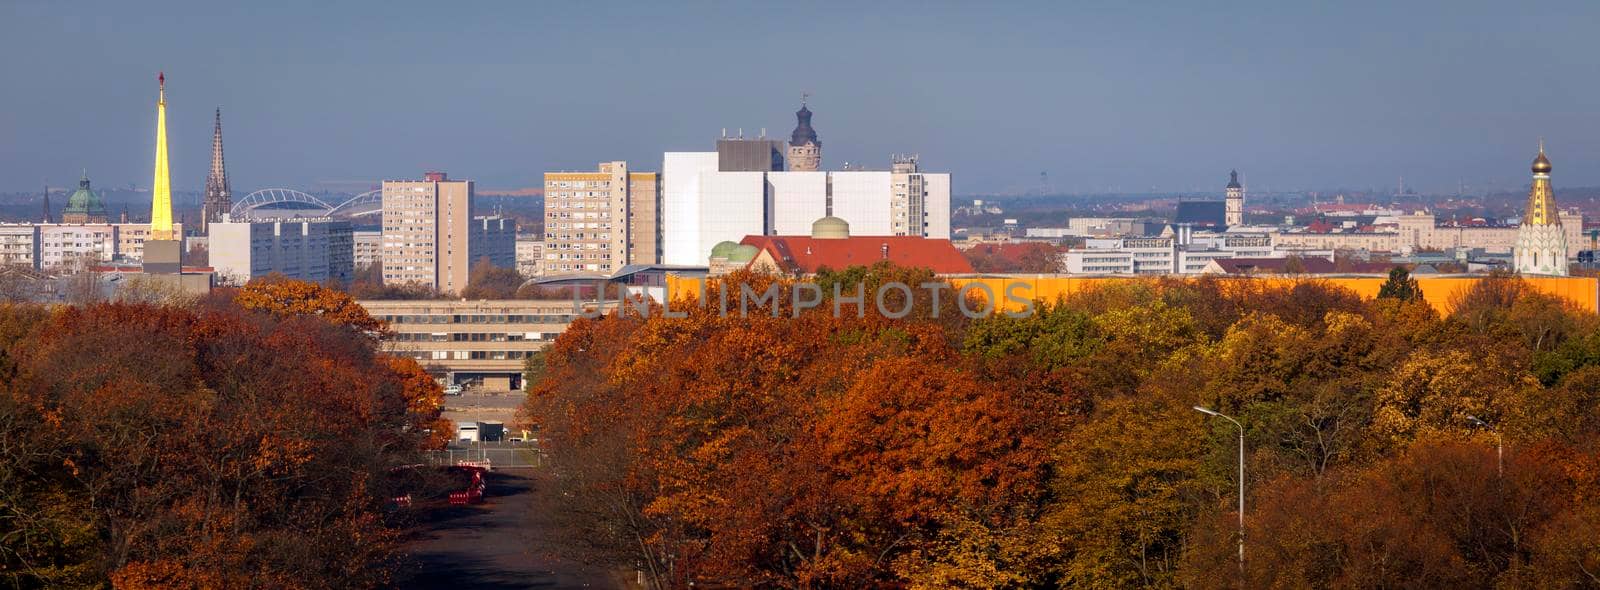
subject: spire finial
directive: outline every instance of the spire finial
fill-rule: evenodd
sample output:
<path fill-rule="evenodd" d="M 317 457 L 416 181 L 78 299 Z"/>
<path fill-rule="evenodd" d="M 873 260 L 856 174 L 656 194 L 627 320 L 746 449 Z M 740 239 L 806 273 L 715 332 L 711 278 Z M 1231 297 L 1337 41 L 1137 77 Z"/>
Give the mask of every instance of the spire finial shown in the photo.
<path fill-rule="evenodd" d="M 1539 147 L 1539 153 L 1542 154 L 1544 153 L 1544 141 L 1542 136 L 1538 139 Z"/>
<path fill-rule="evenodd" d="M 803 107 L 807 105 L 807 100 L 811 94 L 807 91 L 802 91 L 802 105 Z"/>

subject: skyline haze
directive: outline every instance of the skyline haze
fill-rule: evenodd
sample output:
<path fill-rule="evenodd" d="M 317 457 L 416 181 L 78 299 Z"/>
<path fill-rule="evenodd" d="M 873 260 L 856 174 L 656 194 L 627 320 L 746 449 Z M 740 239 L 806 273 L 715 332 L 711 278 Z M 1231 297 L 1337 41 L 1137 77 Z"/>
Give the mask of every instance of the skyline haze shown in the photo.
<path fill-rule="evenodd" d="M 1238 168 L 1253 191 L 1394 186 L 1400 176 L 1423 192 L 1523 188 L 1539 136 L 1548 144 L 1557 188 L 1600 185 L 1600 125 L 1589 106 L 1600 89 L 1600 66 L 1589 23 L 1600 21 L 1600 5 L 1575 2 L 1542 3 L 1538 9 L 1492 3 L 1342 4 L 1320 8 L 1237 1 L 1226 8 L 1129 6 L 1065 7 L 1043 2 L 989 6 L 980 12 L 908 3 L 870 5 L 477 5 L 461 9 L 401 2 L 374 13 L 368 5 L 288 3 L 231 7 L 183 1 L 150 7 L 102 2 L 75 4 L 22 2 L 0 26 L 0 50 L 17 57 L 0 65 L 13 90 L 0 97 L 0 189 L 22 191 L 70 184 L 85 167 L 97 186 L 149 186 L 157 71 L 168 73 L 168 125 L 174 190 L 199 191 L 208 170 L 212 109 L 221 106 L 235 197 L 268 186 L 315 190 L 444 170 L 488 188 L 537 187 L 545 171 L 590 169 L 597 161 L 626 160 L 639 170 L 659 171 L 663 151 L 709 151 L 720 132 L 787 137 L 802 91 L 809 91 L 827 170 L 849 162 L 887 169 L 890 153 L 920 153 L 927 167 L 952 172 L 955 194 L 1036 191 L 1044 170 L 1055 192 L 1221 192 L 1229 169 Z"/>

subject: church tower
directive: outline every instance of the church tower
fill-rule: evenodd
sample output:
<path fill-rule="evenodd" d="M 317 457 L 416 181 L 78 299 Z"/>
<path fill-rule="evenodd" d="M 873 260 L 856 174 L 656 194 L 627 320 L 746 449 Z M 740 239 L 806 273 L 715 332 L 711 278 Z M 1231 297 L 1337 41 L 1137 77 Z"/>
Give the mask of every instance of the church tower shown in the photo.
<path fill-rule="evenodd" d="M 157 128 L 155 162 L 151 192 L 152 196 L 152 207 L 150 227 L 150 240 L 173 240 L 172 208 L 169 171 L 166 127 L 164 83 L 164 73 L 159 73 L 158 78 L 158 97 Z"/>
<path fill-rule="evenodd" d="M 1243 226 L 1244 194 L 1242 186 L 1238 180 L 1238 173 L 1233 169 L 1230 173 L 1230 181 L 1226 186 L 1225 209 L 1225 226 Z"/>
<path fill-rule="evenodd" d="M 1554 200 L 1550 180 L 1551 163 L 1546 157 L 1541 139 L 1538 155 L 1532 165 L 1533 178 L 1524 215 L 1520 224 L 1514 254 L 1514 269 L 1521 274 L 1532 274 L 1562 276 L 1568 275 L 1568 266 L 1566 237 Z"/>
<path fill-rule="evenodd" d="M 152 186 L 152 201 L 151 218 L 148 237 L 144 243 L 143 264 L 144 272 L 148 274 L 176 274 L 181 272 L 181 236 L 175 234 L 173 226 L 165 114 L 164 73 L 158 76 L 159 89 L 155 162 Z"/>
<path fill-rule="evenodd" d="M 231 209 L 231 191 L 225 169 L 220 112 L 218 107 L 215 118 L 212 153 L 210 171 L 206 181 L 203 205 L 202 230 L 207 232 L 210 223 L 221 221 L 223 215 Z"/>
<path fill-rule="evenodd" d="M 821 144 L 815 131 L 811 126 L 812 112 L 806 107 L 806 99 L 808 95 L 802 93 L 802 108 L 796 112 L 797 125 L 792 134 L 788 152 L 789 170 L 794 171 L 820 171 L 820 157 Z"/>

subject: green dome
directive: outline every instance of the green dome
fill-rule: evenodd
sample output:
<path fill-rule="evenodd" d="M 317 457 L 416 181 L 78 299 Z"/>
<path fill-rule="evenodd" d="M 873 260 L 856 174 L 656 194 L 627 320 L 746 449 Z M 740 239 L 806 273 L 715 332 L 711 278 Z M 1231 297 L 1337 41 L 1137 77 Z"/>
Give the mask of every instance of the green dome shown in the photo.
<path fill-rule="evenodd" d="M 724 241 L 715 245 L 712 249 L 710 255 L 711 258 L 729 258 L 740 245 L 731 241 Z"/>
<path fill-rule="evenodd" d="M 731 253 L 728 258 L 730 262 L 748 262 L 754 259 L 756 255 L 760 253 L 760 249 L 755 246 L 749 245 L 738 245 Z"/>
<path fill-rule="evenodd" d="M 93 217 L 94 216 L 104 217 L 106 213 L 104 204 L 99 196 L 91 190 L 90 181 L 85 174 L 80 180 L 78 189 L 69 196 L 67 205 L 63 214 L 79 214 Z"/>
<path fill-rule="evenodd" d="M 812 223 L 812 233 L 811 237 L 817 239 L 844 239 L 849 237 L 849 224 L 845 220 L 838 217 L 830 216 L 826 216 Z"/>

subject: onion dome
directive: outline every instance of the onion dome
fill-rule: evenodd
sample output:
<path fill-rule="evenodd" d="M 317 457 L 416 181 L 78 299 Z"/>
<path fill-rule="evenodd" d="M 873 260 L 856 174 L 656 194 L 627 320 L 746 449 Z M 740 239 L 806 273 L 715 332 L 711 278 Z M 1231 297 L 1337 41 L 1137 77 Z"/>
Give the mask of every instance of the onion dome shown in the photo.
<path fill-rule="evenodd" d="M 800 146 L 808 144 L 812 144 L 820 147 L 821 145 L 816 132 L 811 125 L 812 112 L 803 103 L 801 109 L 796 112 L 797 124 L 791 136 L 791 146 Z"/>
<path fill-rule="evenodd" d="M 1532 164 L 1532 172 L 1536 174 L 1549 174 L 1552 169 L 1551 164 L 1544 152 L 1543 146 L 1541 141 L 1539 152 Z"/>
<path fill-rule="evenodd" d="M 1230 189 L 1241 189 L 1242 187 L 1238 180 L 1238 174 L 1236 170 L 1230 171 L 1230 181 L 1225 188 Z"/>

